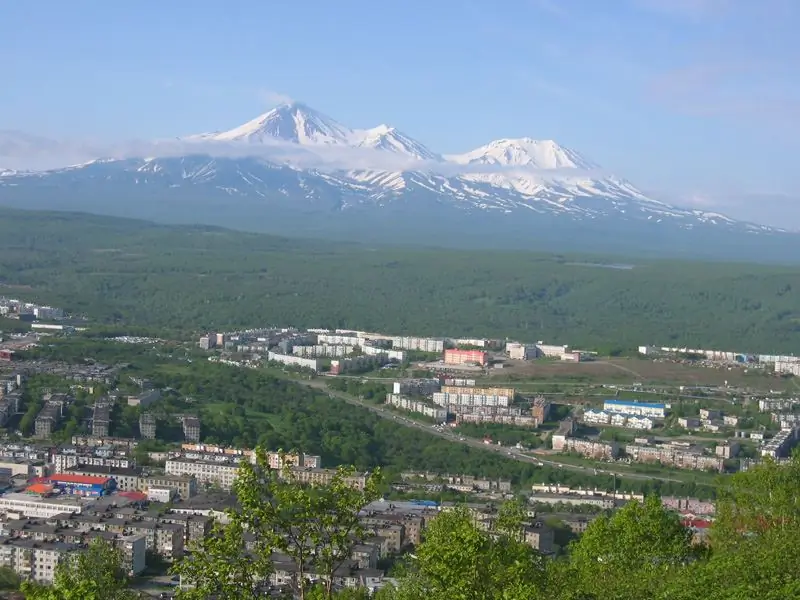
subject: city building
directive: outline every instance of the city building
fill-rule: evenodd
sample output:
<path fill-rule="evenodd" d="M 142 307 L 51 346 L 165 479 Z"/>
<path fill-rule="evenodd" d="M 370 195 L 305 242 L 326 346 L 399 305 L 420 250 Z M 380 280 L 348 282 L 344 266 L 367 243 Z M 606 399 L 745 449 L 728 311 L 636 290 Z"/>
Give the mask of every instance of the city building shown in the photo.
<path fill-rule="evenodd" d="M 45 497 L 34 494 L 18 492 L 11 492 L 0 495 L 0 514 L 11 515 L 18 515 L 14 518 L 26 517 L 35 518 L 51 518 L 57 515 L 67 513 L 80 513 L 87 505 L 83 503 L 81 498 L 75 497 Z"/>
<path fill-rule="evenodd" d="M 92 436 L 104 437 L 109 435 L 110 424 L 111 420 L 111 403 L 106 398 L 96 401 L 93 409 L 92 424 Z"/>
<path fill-rule="evenodd" d="M 23 579 L 31 580 L 41 584 L 53 584 L 57 565 L 70 554 L 80 550 L 78 545 L 59 542 L 43 542 L 30 539 L 24 539 L 0 537 L 0 565 L 12 570 Z"/>
<path fill-rule="evenodd" d="M 447 410 L 439 406 L 432 405 L 426 402 L 409 398 L 399 394 L 386 394 L 386 403 L 408 411 L 419 413 L 434 419 L 439 422 L 446 422 L 447 418 Z"/>
<path fill-rule="evenodd" d="M 165 472 L 170 475 L 193 475 L 200 484 L 218 485 L 221 489 L 230 490 L 238 473 L 238 464 L 185 458 L 168 459 L 165 464 Z"/>
<path fill-rule="evenodd" d="M 324 345 L 347 346 L 362 346 L 362 339 L 357 336 L 354 331 L 343 334 L 339 333 L 329 334 L 331 333 L 322 333 L 317 335 L 317 344 Z"/>
<path fill-rule="evenodd" d="M 406 379 L 393 382 L 393 393 L 399 395 L 408 395 L 429 396 L 436 392 L 440 391 L 441 387 L 441 382 L 437 379 Z"/>
<path fill-rule="evenodd" d="M 385 355 L 388 359 L 389 362 L 403 362 L 407 359 L 407 354 L 404 350 L 387 349 L 380 346 L 374 346 L 369 344 L 365 344 L 360 348 L 365 355 L 370 356 Z"/>
<path fill-rule="evenodd" d="M 139 429 L 141 437 L 145 439 L 155 439 L 156 435 L 156 416 L 152 413 L 144 412 L 140 414 L 139 421 Z"/>
<path fill-rule="evenodd" d="M 666 405 L 658 403 L 648 403 L 636 401 L 620 400 L 604 400 L 603 410 L 608 412 L 650 417 L 650 418 L 663 419 L 666 414 Z"/>
<path fill-rule="evenodd" d="M 62 489 L 65 493 L 80 496 L 101 496 L 109 494 L 116 490 L 116 481 L 113 477 L 79 475 L 64 473 L 58 473 L 49 477 L 49 482 L 57 488 Z"/>
<path fill-rule="evenodd" d="M 761 452 L 762 457 L 770 457 L 774 459 L 788 456 L 792 448 L 797 444 L 799 428 L 793 427 L 792 428 L 782 429 L 762 447 Z"/>
<path fill-rule="evenodd" d="M 432 394 L 432 399 L 435 404 L 447 407 L 454 405 L 496 406 L 507 407 L 514 401 L 515 390 L 512 388 L 482 388 L 451 386 L 442 386 L 441 391 Z"/>
<path fill-rule="evenodd" d="M 307 357 L 311 358 L 318 357 L 344 357 L 354 353 L 356 347 L 349 345 L 339 345 L 317 344 L 319 345 L 301 346 L 293 346 L 292 350 L 292 354 L 296 356 Z"/>
<path fill-rule="evenodd" d="M 568 345 L 548 345 L 540 341 L 536 343 L 537 356 L 541 356 L 549 358 L 561 358 L 568 350 Z"/>
<path fill-rule="evenodd" d="M 39 439 L 48 439 L 53 432 L 63 416 L 64 405 L 68 402 L 66 394 L 47 394 L 44 399 L 44 405 L 37 416 L 35 421 L 34 428 L 35 437 Z"/>
<path fill-rule="evenodd" d="M 506 353 L 511 360 L 527 360 L 536 358 L 537 354 L 537 349 L 535 345 L 530 345 L 514 342 L 510 342 L 506 344 Z"/>
<path fill-rule="evenodd" d="M 397 336 L 392 338 L 392 349 L 398 349 L 436 353 L 440 353 L 444 351 L 444 340 L 440 339 L 423 338 L 417 337 Z"/>
<path fill-rule="evenodd" d="M 127 404 L 130 406 L 138 406 L 142 408 L 146 408 L 161 398 L 161 390 L 155 389 L 150 390 L 146 390 L 137 395 L 127 397 Z"/>
<path fill-rule="evenodd" d="M 691 417 L 682 417 L 678 418 L 678 422 L 679 426 L 685 429 L 696 429 L 701 426 L 701 422 L 699 418 Z"/>
<path fill-rule="evenodd" d="M 488 364 L 488 353 L 481 350 L 469 350 L 447 349 L 444 352 L 444 363 L 450 365 L 456 365 L 475 364 L 483 366 Z"/>
<path fill-rule="evenodd" d="M 533 399 L 531 406 L 531 415 L 537 422 L 540 426 L 544 422 L 548 421 L 550 413 L 551 405 L 550 401 L 545 398 L 540 396 Z"/>
<path fill-rule="evenodd" d="M 277 362 L 288 366 L 292 366 L 309 369 L 315 372 L 319 372 L 319 361 L 315 359 L 299 357 L 292 355 L 269 352 L 268 355 L 268 360 L 271 362 Z"/>
<path fill-rule="evenodd" d="M 182 426 L 184 437 L 184 439 L 190 442 L 198 442 L 200 439 L 201 422 L 197 416 L 189 415 L 184 415 L 182 419 Z"/>

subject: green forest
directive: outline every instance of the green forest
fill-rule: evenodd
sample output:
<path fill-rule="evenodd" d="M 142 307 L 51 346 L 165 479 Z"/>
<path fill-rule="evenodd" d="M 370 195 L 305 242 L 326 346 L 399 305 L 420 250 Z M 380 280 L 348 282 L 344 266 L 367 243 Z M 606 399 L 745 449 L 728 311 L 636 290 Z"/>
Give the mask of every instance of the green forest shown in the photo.
<path fill-rule="evenodd" d="M 749 264 L 657 261 L 626 257 L 565 256 L 527 252 L 458 251 L 433 248 L 399 248 L 295 239 L 230 231 L 211 227 L 154 225 L 146 222 L 78 214 L 1 210 L 0 215 L 0 293 L 57 305 L 99 323 L 185 334 L 192 332 L 274 324 L 372 329 L 401 334 L 510 337 L 526 341 L 545 340 L 609 352 L 625 352 L 641 344 L 702 346 L 766 353 L 796 351 L 800 322 L 800 270 L 790 267 Z"/>

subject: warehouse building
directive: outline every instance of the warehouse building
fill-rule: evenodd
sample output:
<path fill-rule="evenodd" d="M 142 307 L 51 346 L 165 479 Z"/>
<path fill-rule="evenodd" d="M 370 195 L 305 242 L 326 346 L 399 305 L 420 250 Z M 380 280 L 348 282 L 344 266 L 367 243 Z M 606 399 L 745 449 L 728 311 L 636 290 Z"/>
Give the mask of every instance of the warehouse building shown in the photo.
<path fill-rule="evenodd" d="M 116 490 L 116 481 L 114 478 L 105 476 L 89 476 L 61 473 L 50 476 L 49 481 L 57 488 L 61 488 L 67 493 L 73 495 L 94 497 L 106 495 Z"/>

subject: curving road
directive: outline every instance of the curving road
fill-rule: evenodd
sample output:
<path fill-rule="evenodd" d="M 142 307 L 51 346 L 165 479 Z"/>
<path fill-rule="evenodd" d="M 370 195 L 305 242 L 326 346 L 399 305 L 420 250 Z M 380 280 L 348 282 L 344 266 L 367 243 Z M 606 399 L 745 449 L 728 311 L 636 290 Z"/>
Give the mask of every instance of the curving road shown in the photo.
<path fill-rule="evenodd" d="M 380 405 L 375 405 L 345 393 L 328 389 L 326 381 L 316 380 L 294 380 L 298 383 L 326 392 L 330 397 L 367 409 L 383 418 L 394 421 L 404 426 L 423 430 L 432 435 L 481 450 L 503 454 L 512 459 L 541 466 L 546 465 L 558 468 L 594 474 L 603 474 L 616 475 L 622 478 L 648 480 L 657 480 L 680 483 L 687 483 L 682 479 L 671 478 L 660 475 L 650 475 L 617 470 L 604 465 L 600 468 L 565 463 L 546 458 L 547 453 L 542 451 L 531 451 L 525 452 L 512 448 L 483 443 L 483 442 L 445 429 L 441 430 L 429 424 L 400 415 Z"/>

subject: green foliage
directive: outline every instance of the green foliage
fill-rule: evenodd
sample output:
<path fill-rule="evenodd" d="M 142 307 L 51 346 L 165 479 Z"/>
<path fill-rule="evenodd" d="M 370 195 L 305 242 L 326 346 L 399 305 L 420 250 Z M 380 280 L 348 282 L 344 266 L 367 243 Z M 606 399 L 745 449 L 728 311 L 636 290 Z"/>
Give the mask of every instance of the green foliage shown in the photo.
<path fill-rule="evenodd" d="M 424 540 L 418 549 L 410 573 L 403 578 L 396 590 L 388 590 L 383 596 L 388 600 L 531 600 L 539 598 L 545 577 L 545 562 L 532 548 L 520 540 L 517 533 L 521 526 L 516 507 L 509 509 L 505 515 L 503 523 L 494 533 L 478 529 L 470 511 L 463 506 L 438 515 L 426 530 Z"/>
<path fill-rule="evenodd" d="M 259 597 L 258 584 L 271 572 L 271 556 L 276 550 L 291 558 L 298 568 L 291 586 L 299 598 L 333 598 L 334 573 L 350 558 L 354 546 L 368 536 L 359 519 L 360 510 L 377 497 L 381 476 L 378 470 L 368 476 L 363 488 L 353 485 L 354 469 L 340 468 L 330 482 L 319 485 L 302 485 L 295 481 L 288 465 L 281 475 L 270 467 L 265 451 L 257 448 L 255 465 L 248 462 L 242 464 L 233 488 L 240 506 L 228 512 L 230 524 L 217 526 L 214 531 L 190 556 L 175 567 L 175 572 L 195 585 L 194 589 L 181 593 L 179 597 L 190 600 L 207 598 L 211 595 L 222 600 Z M 316 591 L 309 583 L 311 575 L 323 581 Z M 253 539 L 246 551 L 244 547 L 244 531 Z"/>
<path fill-rule="evenodd" d="M 20 577 L 9 567 L 0 567 L 0 590 L 15 590 L 19 589 L 21 581 Z"/>
<path fill-rule="evenodd" d="M 680 522 L 677 516 L 664 510 L 658 497 L 650 495 L 643 503 L 631 502 L 610 517 L 600 516 L 591 523 L 579 541 L 570 547 L 569 559 L 576 586 L 582 592 L 598 600 L 634 600 L 653 597 L 664 581 L 690 561 L 697 557 L 698 549 L 691 544 L 691 534 Z"/>
<path fill-rule="evenodd" d="M 621 355 L 645 342 L 676 346 L 727 348 L 767 352 L 794 352 L 800 324 L 800 271 L 790 267 L 635 260 L 634 269 L 601 269 L 576 263 L 597 261 L 525 252 L 498 252 L 364 247 L 351 244 L 289 239 L 203 227 L 172 227 L 86 215 L 3 211 L 0 221 L 0 282 L 14 286 L 13 293 L 61 306 L 106 324 L 151 330 L 162 338 L 164 330 L 187 332 L 257 326 L 265 322 L 303 326 L 347 327 L 424 335 L 458 335 L 560 340 L 578 347 L 607 349 Z"/>
<path fill-rule="evenodd" d="M 124 573 L 121 553 L 102 540 L 95 540 L 85 550 L 69 555 L 57 565 L 53 586 L 44 586 L 27 581 L 22 583 L 21 589 L 27 600 L 132 600 L 140 596 L 128 588 L 128 581 Z"/>

